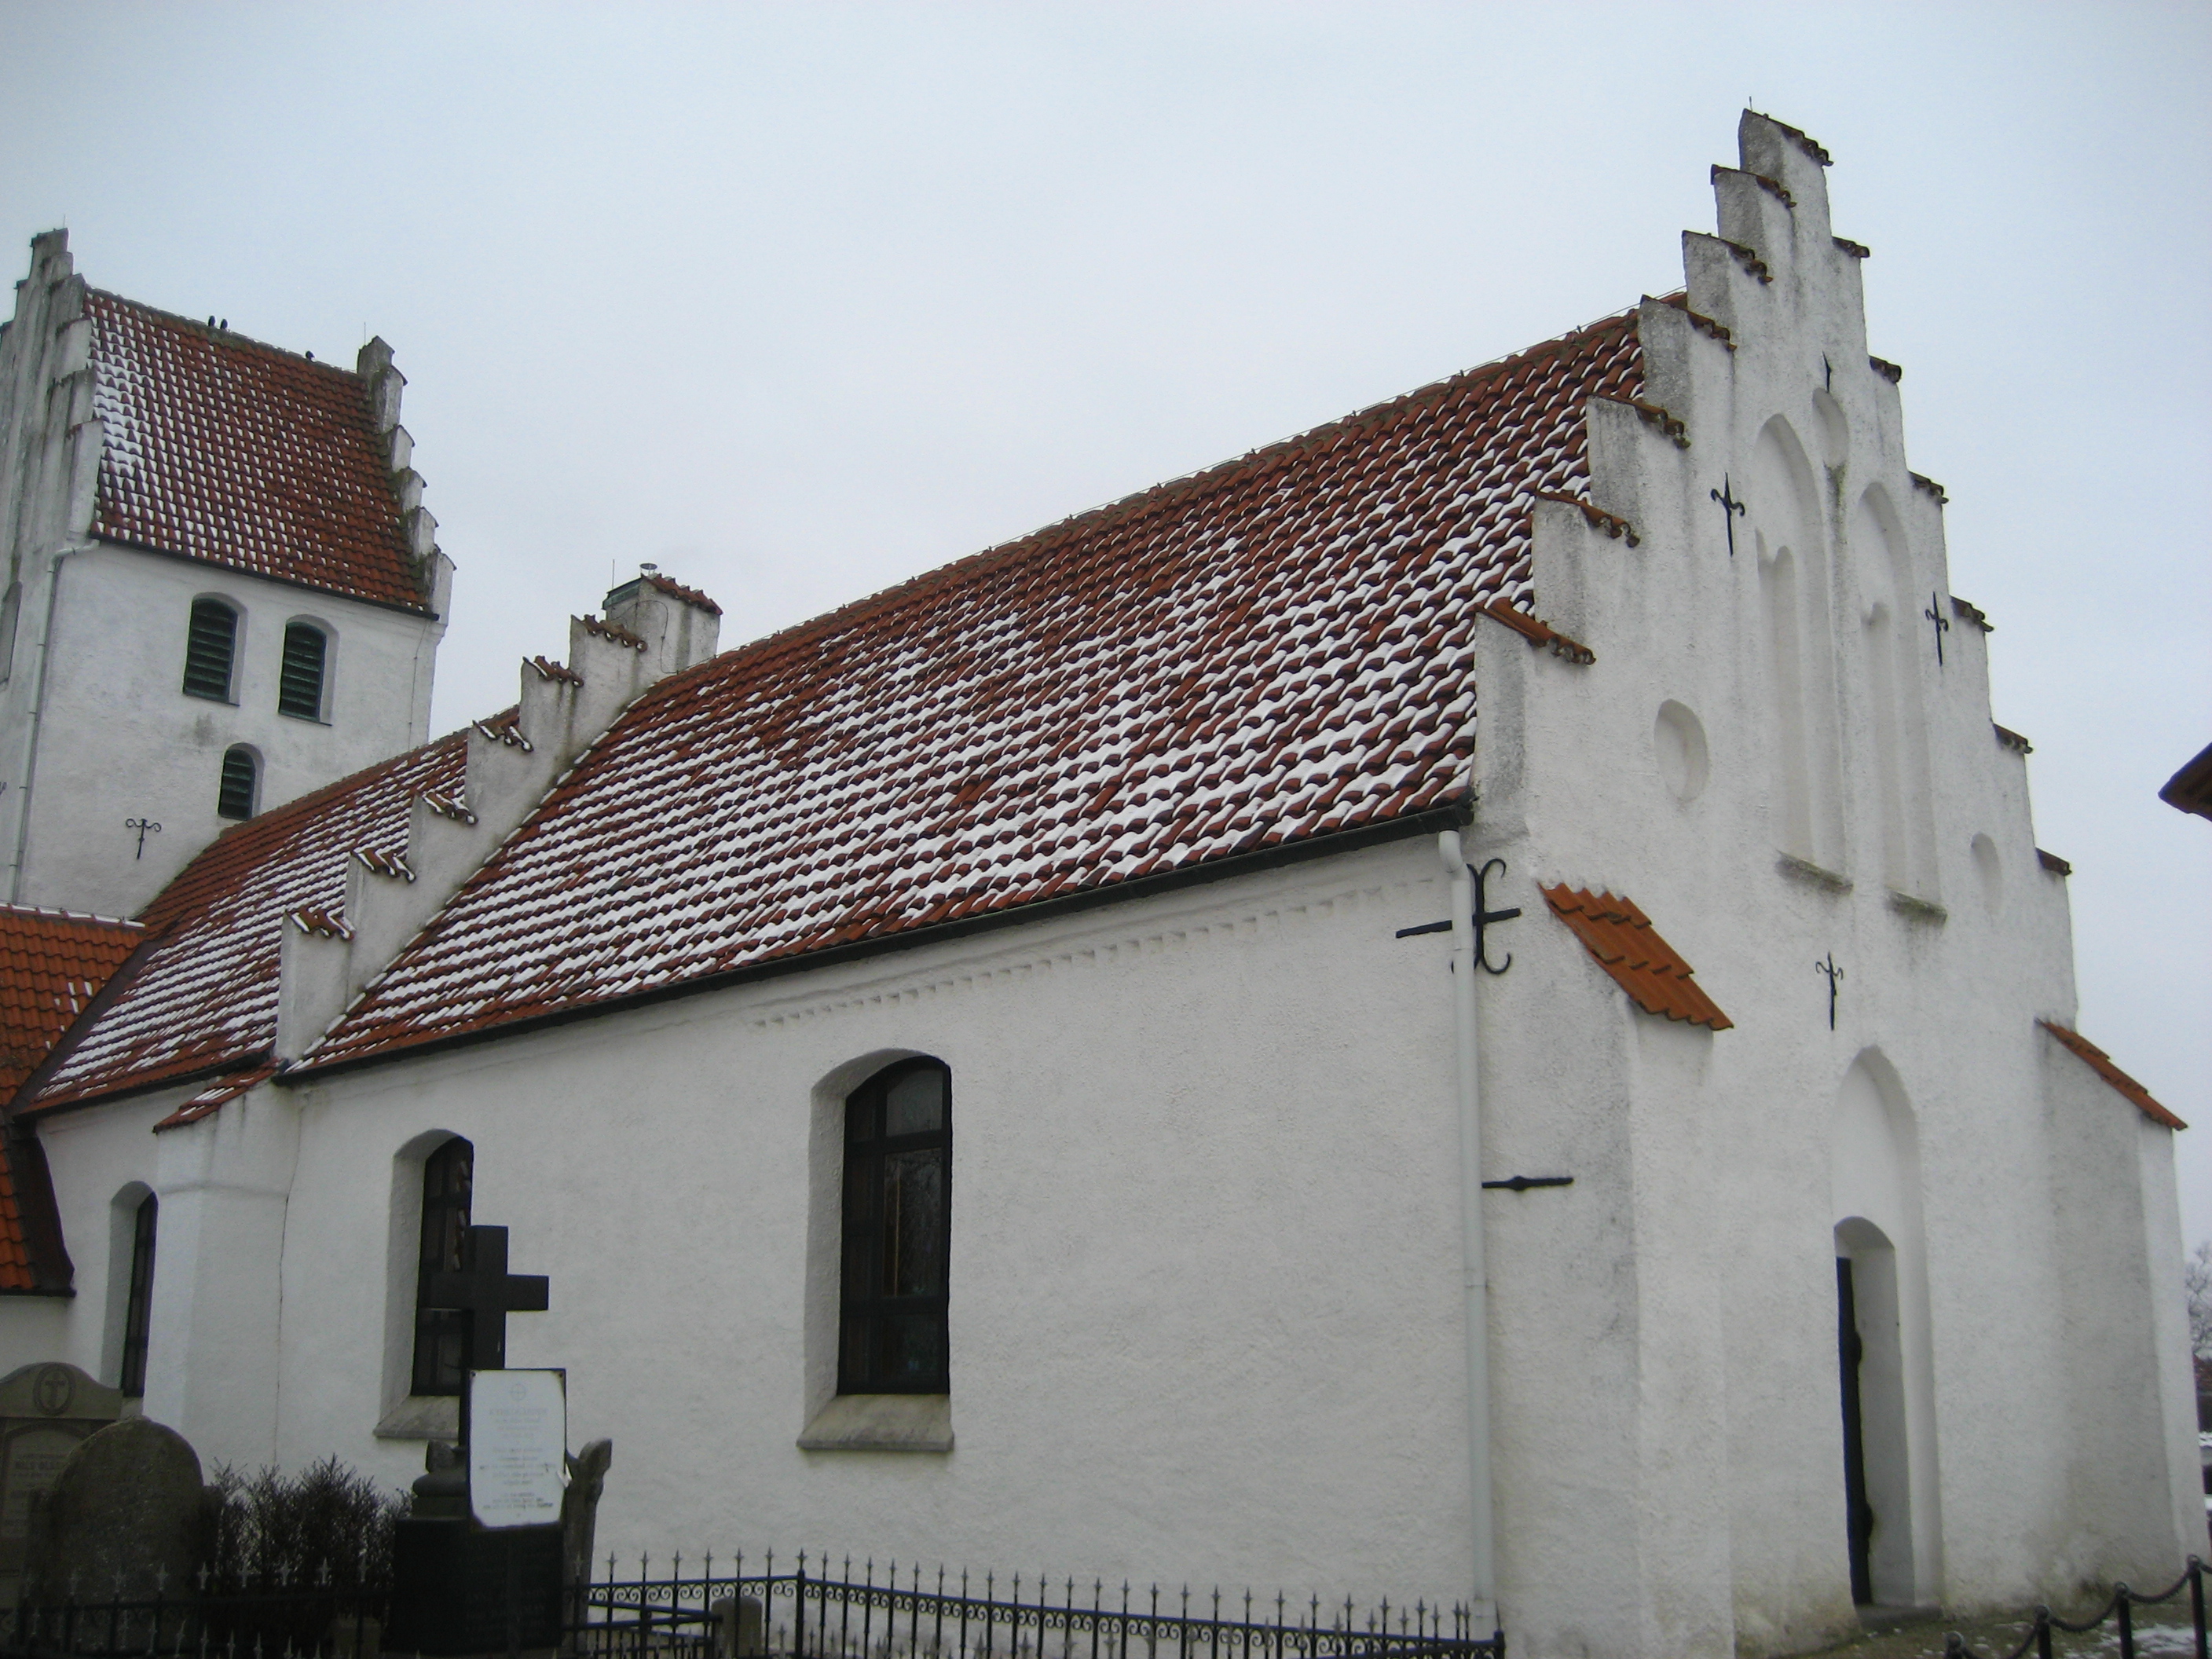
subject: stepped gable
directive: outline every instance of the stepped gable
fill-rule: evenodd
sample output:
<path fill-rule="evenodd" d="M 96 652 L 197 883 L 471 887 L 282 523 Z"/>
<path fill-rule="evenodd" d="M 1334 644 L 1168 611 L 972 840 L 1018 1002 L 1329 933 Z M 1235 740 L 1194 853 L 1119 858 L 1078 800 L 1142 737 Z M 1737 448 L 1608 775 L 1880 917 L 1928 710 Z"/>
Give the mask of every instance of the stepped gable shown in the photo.
<path fill-rule="evenodd" d="M 408 553 L 385 452 L 362 376 L 97 290 L 88 293 L 94 407 L 106 434 L 92 525 L 95 536 L 367 601 L 425 613 L 425 595 Z"/>
<path fill-rule="evenodd" d="M 177 877 L 139 919 L 149 932 L 159 934 L 120 993 L 26 1105 L 35 1111 L 259 1064 L 275 1036 L 281 918 L 302 906 L 337 912 L 344 901 L 347 857 L 356 847 L 397 854 L 404 850 L 411 798 L 424 788 L 451 792 L 460 787 L 465 757 L 465 734 L 455 733 L 385 762 L 225 831 Z"/>
<path fill-rule="evenodd" d="M 1532 507 L 1540 494 L 1587 495 L 1586 401 L 1641 395 L 1641 356 L 1632 314 L 1624 314 L 1233 462 L 1073 520 L 672 677 L 639 700 L 312 1053 L 308 1066 L 360 1060 L 417 1043 L 614 1000 L 1391 820 L 1463 800 L 1473 739 L 1474 629 L 1486 601 L 1528 596 Z"/>

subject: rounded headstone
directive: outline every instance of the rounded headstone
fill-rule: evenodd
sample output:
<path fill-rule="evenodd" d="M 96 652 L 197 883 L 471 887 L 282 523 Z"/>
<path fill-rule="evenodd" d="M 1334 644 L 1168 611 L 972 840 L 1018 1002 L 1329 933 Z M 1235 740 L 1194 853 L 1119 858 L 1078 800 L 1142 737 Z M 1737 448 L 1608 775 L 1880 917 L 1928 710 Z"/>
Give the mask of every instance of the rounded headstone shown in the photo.
<path fill-rule="evenodd" d="M 40 1508 L 30 1571 L 33 1595 L 42 1601 L 99 1602 L 174 1597 L 185 1593 L 197 1568 L 204 1534 L 204 1492 L 199 1461 L 189 1443 L 174 1431 L 142 1418 L 117 1421 L 83 1440 L 68 1457 Z"/>

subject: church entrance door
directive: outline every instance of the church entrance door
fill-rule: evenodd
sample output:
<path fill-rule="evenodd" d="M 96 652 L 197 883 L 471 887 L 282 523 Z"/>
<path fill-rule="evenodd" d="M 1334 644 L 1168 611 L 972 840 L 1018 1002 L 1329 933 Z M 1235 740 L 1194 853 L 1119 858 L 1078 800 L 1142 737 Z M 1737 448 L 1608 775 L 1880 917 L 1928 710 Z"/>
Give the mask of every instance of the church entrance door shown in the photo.
<path fill-rule="evenodd" d="M 1864 1348 L 1858 1332 L 1852 1261 L 1839 1255 L 1836 1260 L 1838 1310 L 1838 1343 L 1847 1529 L 1851 1594 L 1855 1603 L 1863 1605 L 1873 1602 L 1870 1545 L 1875 1516 L 1867 1498 L 1860 1376 Z"/>

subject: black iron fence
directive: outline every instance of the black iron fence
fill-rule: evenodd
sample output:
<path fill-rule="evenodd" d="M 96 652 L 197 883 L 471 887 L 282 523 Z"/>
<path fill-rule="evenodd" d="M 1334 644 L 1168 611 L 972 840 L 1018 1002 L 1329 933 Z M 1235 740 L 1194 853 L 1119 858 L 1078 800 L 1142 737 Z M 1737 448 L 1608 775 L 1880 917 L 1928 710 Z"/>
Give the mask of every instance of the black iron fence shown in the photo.
<path fill-rule="evenodd" d="M 750 1569 L 744 1558 L 673 1558 L 664 1572 L 643 1558 L 635 1576 L 623 1576 L 610 1557 L 605 1577 L 570 1592 L 561 1652 L 569 1659 L 1505 1659 L 1502 1633 L 1474 1632 L 1465 1607 L 1339 1604 L 1130 1588 L 965 1572 L 841 1561 L 834 1571 L 805 1553 L 781 1571 L 772 1553 Z M 29 1601 L 0 1615 L 0 1653 L 10 1659 L 374 1659 L 392 1610 L 390 1586 L 335 1583 L 326 1571 L 305 1583 L 275 1577 L 241 1589 L 189 1585 L 183 1593 L 140 1600 L 73 1594 L 62 1602 Z"/>
<path fill-rule="evenodd" d="M 0 1650 L 14 1659 L 374 1659 L 388 1605 L 389 1588 L 340 1582 L 326 1570 L 301 1579 L 283 1570 L 247 1583 L 211 1584 L 207 1578 L 173 1589 L 163 1583 L 151 1598 L 100 1597 L 73 1583 L 66 1599 L 27 1601 L 0 1613 Z"/>
<path fill-rule="evenodd" d="M 571 1622 L 571 1643 L 587 1659 L 615 1659 L 692 1649 L 714 1659 L 1504 1659 L 1502 1632 L 1474 1631 L 1466 1607 L 1328 1604 L 1223 1595 L 1092 1583 L 1086 1590 L 1072 1579 L 955 1576 L 944 1568 L 855 1566 L 848 1557 L 836 1567 L 802 1553 L 789 1571 L 778 1572 L 772 1555 L 750 1573 L 741 1555 L 718 1573 L 712 1556 L 687 1573 L 680 1556 L 660 1577 L 641 1559 L 636 1578 L 619 1577 L 611 1557 L 606 1578 L 590 1586 Z"/>
<path fill-rule="evenodd" d="M 2052 1659 L 2054 1633 L 2086 1634 L 2100 1631 L 2108 1621 L 2114 1625 L 2120 1659 L 2137 1659 L 2136 1608 L 2173 1603 L 2187 1590 L 2196 1659 L 2212 1659 L 2208 1649 L 2203 1561 L 2191 1555 L 2181 1577 L 2163 1593 L 2151 1595 L 2135 1591 L 2124 1582 L 2118 1583 L 2100 1611 L 2081 1622 L 2060 1619 L 2046 1605 L 2035 1607 L 2029 1629 L 2006 1659 L 2023 1659 L 2032 1647 L 2039 1659 Z M 1989 1659 L 1971 1648 L 1960 1632 L 1949 1632 L 1945 1643 L 1946 1659 Z"/>

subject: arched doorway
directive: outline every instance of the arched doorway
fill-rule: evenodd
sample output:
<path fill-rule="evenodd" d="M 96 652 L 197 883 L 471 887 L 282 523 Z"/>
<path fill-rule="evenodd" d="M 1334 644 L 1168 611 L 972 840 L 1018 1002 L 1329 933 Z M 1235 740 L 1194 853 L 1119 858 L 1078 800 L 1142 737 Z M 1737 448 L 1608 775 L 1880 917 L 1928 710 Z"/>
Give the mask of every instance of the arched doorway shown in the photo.
<path fill-rule="evenodd" d="M 1935 1603 L 1942 1595 L 1940 1498 L 1936 1456 L 1933 1369 L 1917 1124 L 1895 1073 L 1878 1051 L 1869 1049 L 1854 1062 L 1838 1088 L 1832 1115 L 1832 1232 L 1837 1287 L 1839 1446 L 1844 1489 L 1842 1534 L 1855 1601 L 1900 1608 Z"/>
<path fill-rule="evenodd" d="M 1881 1228 L 1854 1216 L 1834 1228 L 1838 1311 L 1838 1351 L 1846 1495 L 1846 1532 L 1854 1601 L 1863 1604 L 1911 1605 L 1915 1599 L 1911 1486 L 1895 1249 Z"/>

